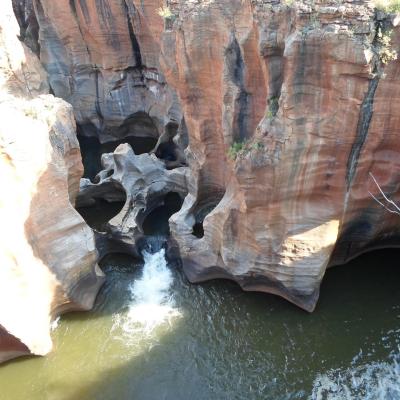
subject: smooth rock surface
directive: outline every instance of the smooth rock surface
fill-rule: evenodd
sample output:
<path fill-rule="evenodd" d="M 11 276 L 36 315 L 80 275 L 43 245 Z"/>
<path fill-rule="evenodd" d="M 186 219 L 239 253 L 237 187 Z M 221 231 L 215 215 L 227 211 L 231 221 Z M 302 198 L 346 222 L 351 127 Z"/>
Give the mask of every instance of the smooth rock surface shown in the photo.
<path fill-rule="evenodd" d="M 1 6 L 0 19 L 0 172 L 2 188 L 0 195 L 0 219 L 2 223 L 0 240 L 0 362 L 19 356 L 30 354 L 43 355 L 51 351 L 52 345 L 50 333 L 52 321 L 64 311 L 90 309 L 103 279 L 97 265 L 97 254 L 93 233 L 73 207 L 79 188 L 79 181 L 83 171 L 75 128 L 72 107 L 62 100 L 49 95 L 45 72 L 34 54 L 17 39 L 19 29 L 12 11 L 11 1 L 4 1 Z"/>

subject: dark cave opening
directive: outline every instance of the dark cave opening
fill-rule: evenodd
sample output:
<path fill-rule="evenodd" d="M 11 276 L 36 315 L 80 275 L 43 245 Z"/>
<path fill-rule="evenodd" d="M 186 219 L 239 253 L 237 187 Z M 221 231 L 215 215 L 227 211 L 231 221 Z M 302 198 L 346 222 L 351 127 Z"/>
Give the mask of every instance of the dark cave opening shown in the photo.
<path fill-rule="evenodd" d="M 110 182 L 102 185 L 104 197 L 97 197 L 93 199 L 93 204 L 82 206 L 76 208 L 79 213 L 89 226 L 93 229 L 99 232 L 105 232 L 107 223 L 121 211 L 125 204 L 127 196 L 125 191 L 121 185 L 116 182 Z M 107 191 L 109 194 L 107 197 Z"/>
<path fill-rule="evenodd" d="M 113 153 L 114 151 L 120 144 L 127 143 L 131 146 L 135 154 L 142 154 L 147 153 L 153 150 L 157 142 L 157 139 L 152 137 L 143 137 L 129 136 L 123 139 L 102 143 L 95 137 L 86 137 L 78 134 L 78 140 L 79 140 L 84 168 L 84 173 L 83 177 L 93 181 L 96 175 L 102 170 L 101 159 L 102 154 L 109 153 Z"/>
<path fill-rule="evenodd" d="M 152 210 L 146 215 L 142 224 L 143 233 L 148 236 L 152 236 L 156 235 L 167 236 L 170 234 L 169 222 L 168 221 L 170 217 L 181 209 L 183 202 L 183 200 L 179 194 L 175 192 L 168 192 L 161 201 L 161 205 L 159 205 Z"/>
<path fill-rule="evenodd" d="M 96 199 L 94 205 L 82 207 L 77 208 L 77 210 L 89 226 L 93 229 L 99 232 L 105 232 L 105 228 L 107 223 L 121 211 L 125 203 L 126 202 L 109 202 L 103 199 Z"/>
<path fill-rule="evenodd" d="M 199 195 L 199 199 L 193 210 L 193 214 L 195 218 L 195 222 L 192 228 L 192 235 L 200 239 L 204 237 L 204 221 L 207 216 L 214 210 L 223 198 L 225 193 L 225 189 L 212 187 L 209 187 L 209 189 L 205 188 L 203 190 Z"/>
<path fill-rule="evenodd" d="M 192 234 L 198 238 L 203 238 L 204 236 L 204 230 L 203 223 L 201 222 L 196 222 L 193 227 Z"/>
<path fill-rule="evenodd" d="M 159 132 L 153 120 L 147 113 L 143 112 L 136 112 L 125 119 L 119 127 L 112 129 L 113 133 L 113 136 L 120 138 L 124 138 L 129 136 L 133 136 L 139 138 L 152 138 L 157 140 L 159 136 Z"/>
<path fill-rule="evenodd" d="M 132 148 L 135 154 L 140 155 L 140 154 L 149 153 L 154 150 L 157 144 L 159 136 L 159 131 L 152 118 L 146 112 L 137 112 L 128 117 L 117 127 L 105 127 L 103 134 L 91 123 L 77 125 L 77 135 L 80 145 L 84 170 L 83 178 L 87 178 L 92 181 L 98 173 L 102 170 L 101 159 L 102 154 L 109 153 L 113 153 L 120 144 L 128 143 Z M 108 141 L 102 142 L 98 139 L 103 136 Z"/>
<path fill-rule="evenodd" d="M 158 146 L 156 153 L 155 153 L 157 157 L 166 161 L 176 161 L 177 159 L 176 153 L 175 150 L 176 145 L 174 143 L 168 142 L 167 143 L 163 143 Z"/>
<path fill-rule="evenodd" d="M 124 252 L 110 252 L 103 256 L 99 261 L 99 265 L 103 272 L 107 274 L 112 271 L 117 271 L 122 273 L 135 271 L 143 263 L 143 259 Z"/>

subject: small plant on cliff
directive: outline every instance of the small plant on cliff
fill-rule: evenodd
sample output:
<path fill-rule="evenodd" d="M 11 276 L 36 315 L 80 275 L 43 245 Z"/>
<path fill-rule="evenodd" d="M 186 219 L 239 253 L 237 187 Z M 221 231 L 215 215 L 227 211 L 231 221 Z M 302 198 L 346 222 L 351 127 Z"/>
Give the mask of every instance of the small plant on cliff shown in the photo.
<path fill-rule="evenodd" d="M 232 159 L 232 160 L 236 160 L 236 159 L 240 153 L 241 152 L 244 150 L 245 144 L 244 142 L 236 141 L 234 141 L 229 148 L 228 153 L 228 157 Z"/>
<path fill-rule="evenodd" d="M 160 16 L 164 19 L 164 22 L 166 30 L 172 30 L 173 24 L 176 17 L 176 16 L 172 11 L 168 5 L 165 6 L 161 7 L 157 9 L 157 11 Z"/>
<path fill-rule="evenodd" d="M 169 19 L 173 19 L 174 15 L 169 7 L 170 6 L 164 6 L 157 9 L 158 15 L 165 19 L 165 20 Z"/>
<path fill-rule="evenodd" d="M 396 60 L 398 55 L 396 51 L 392 48 L 392 43 L 391 39 L 392 35 L 392 31 L 383 32 L 381 28 L 379 28 L 377 35 L 378 52 L 379 56 L 380 59 L 383 64 L 387 64 L 390 61 Z"/>
<path fill-rule="evenodd" d="M 283 4 L 284 4 L 289 7 L 295 4 L 295 0 L 283 0 Z"/>
<path fill-rule="evenodd" d="M 268 100 L 268 105 L 267 118 L 271 120 L 274 116 L 275 117 L 279 109 L 279 98 L 276 96 L 272 97 Z"/>
<path fill-rule="evenodd" d="M 264 143 L 258 140 L 259 141 L 251 141 L 246 140 L 242 141 L 237 141 L 233 142 L 228 151 L 228 157 L 233 160 L 235 160 L 241 155 L 246 155 L 254 151 L 259 151 L 264 149 Z"/>
<path fill-rule="evenodd" d="M 24 109 L 24 114 L 29 117 L 31 118 L 38 119 L 38 112 L 36 108 L 28 104 Z"/>
<path fill-rule="evenodd" d="M 374 0 L 374 5 L 376 9 L 383 11 L 387 13 L 400 13 L 400 0 Z"/>

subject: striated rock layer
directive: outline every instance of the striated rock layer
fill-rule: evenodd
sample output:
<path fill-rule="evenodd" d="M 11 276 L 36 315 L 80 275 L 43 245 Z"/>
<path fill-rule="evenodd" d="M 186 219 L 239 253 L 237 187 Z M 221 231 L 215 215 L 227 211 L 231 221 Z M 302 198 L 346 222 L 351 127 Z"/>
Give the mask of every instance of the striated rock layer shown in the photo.
<path fill-rule="evenodd" d="M 398 201 L 399 175 L 399 62 L 384 55 L 400 49 L 398 17 L 375 11 L 368 1 L 329 1 L 208 0 L 140 1 L 34 0 L 34 8 L 39 32 L 40 58 L 47 71 L 53 92 L 71 103 L 82 135 L 97 137 L 102 142 L 123 138 L 153 136 L 159 140 L 153 151 L 169 168 L 182 167 L 185 161 L 180 157 L 177 165 L 167 165 L 175 157 L 159 148 L 184 150 L 190 173 L 185 201 L 180 212 L 172 216 L 170 222 L 172 233 L 179 246 L 185 272 L 193 282 L 221 277 L 235 280 L 245 289 L 275 293 L 310 311 L 315 307 L 321 281 L 328 266 L 343 263 L 361 253 L 376 247 L 396 245 L 399 235 L 399 222 L 375 201 L 368 192 L 379 194 L 370 177 L 371 172 L 391 197 Z M 168 5 L 172 15 L 164 21 L 156 11 L 162 5 Z M 393 30 L 390 47 L 381 39 Z"/>
<path fill-rule="evenodd" d="M 152 28 L 155 11 L 162 1 L 146 1 L 140 13 L 132 2 L 125 1 L 75 1 L 63 0 L 55 2 L 51 0 L 33 1 L 39 32 L 40 58 L 49 75 L 49 83 L 55 95 L 64 99 L 73 105 L 76 119 L 82 135 L 98 137 L 101 143 L 121 138 L 128 134 L 139 137 L 146 136 L 148 121 L 144 116 L 150 117 L 155 129 L 152 134 L 157 138 L 163 135 L 169 122 L 180 122 L 182 117 L 175 93 L 170 90 L 158 68 L 158 59 L 159 47 L 152 34 Z M 158 29 L 153 33 L 160 34 L 161 30 L 160 17 L 156 16 Z M 149 25 L 143 23 L 150 12 Z M 141 52 L 141 45 L 146 48 Z"/>
<path fill-rule="evenodd" d="M 164 67 L 167 78 L 180 95 L 193 151 L 198 161 L 193 169 L 198 179 L 197 191 L 209 184 L 225 192 L 224 197 L 204 220 L 204 237 L 196 241 L 191 234 L 190 216 L 196 217 L 196 204 L 199 200 L 199 192 L 186 202 L 180 214 L 174 217 L 175 236 L 181 245 L 185 271 L 193 282 L 220 276 L 234 279 L 246 290 L 259 290 L 278 294 L 311 312 L 314 308 L 319 294 L 319 286 L 327 266 L 346 262 L 351 258 L 374 247 L 392 245 L 399 237 L 399 223 L 370 197 L 369 191 L 377 193 L 368 174 L 373 173 L 386 191 L 396 197 L 399 184 L 399 154 L 398 141 L 400 126 L 395 106 L 398 60 L 384 65 L 379 57 L 380 45 L 377 35 L 380 29 L 389 31 L 390 18 L 379 20 L 367 3 L 346 1 L 313 6 L 298 1 L 293 7 L 266 1 L 240 2 L 220 0 L 194 6 L 180 4 L 179 31 L 164 36 Z M 248 139 L 232 162 L 224 157 L 230 144 Z M 392 40 L 394 48 L 400 46 L 397 27 L 390 27 L 394 32 Z M 212 55 L 212 66 L 204 65 L 206 54 Z M 196 45 L 200 34 L 205 47 Z M 183 70 L 190 80 L 180 80 Z M 189 119 L 195 113 L 203 117 Z M 221 170 L 232 172 L 221 176 Z"/>
<path fill-rule="evenodd" d="M 2 225 L 0 242 L 0 362 L 26 354 L 44 355 L 51 350 L 52 344 L 50 335 L 51 323 L 60 313 L 72 310 L 86 310 L 91 308 L 103 278 L 97 267 L 97 254 L 93 233 L 73 207 L 79 188 L 79 182 L 83 172 L 72 109 L 66 102 L 48 94 L 46 74 L 35 55 L 17 39 L 19 29 L 12 12 L 11 2 L 6 1 L 1 4 L 0 23 L 0 138 L 0 172 L 2 188 L 0 195 L 0 218 Z"/>

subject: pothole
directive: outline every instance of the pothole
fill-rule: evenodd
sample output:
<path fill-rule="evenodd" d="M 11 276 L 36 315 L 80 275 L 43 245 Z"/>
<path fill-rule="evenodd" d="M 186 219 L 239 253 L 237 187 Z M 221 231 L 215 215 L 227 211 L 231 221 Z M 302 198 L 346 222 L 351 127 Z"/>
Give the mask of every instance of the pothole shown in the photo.
<path fill-rule="evenodd" d="M 158 205 L 149 212 L 144 219 L 142 225 L 143 233 L 148 236 L 160 235 L 163 236 L 168 236 L 170 232 L 169 223 L 168 221 L 170 217 L 181 209 L 183 202 L 183 200 L 179 194 L 175 192 L 168 192 L 162 199 L 158 201 Z"/>

